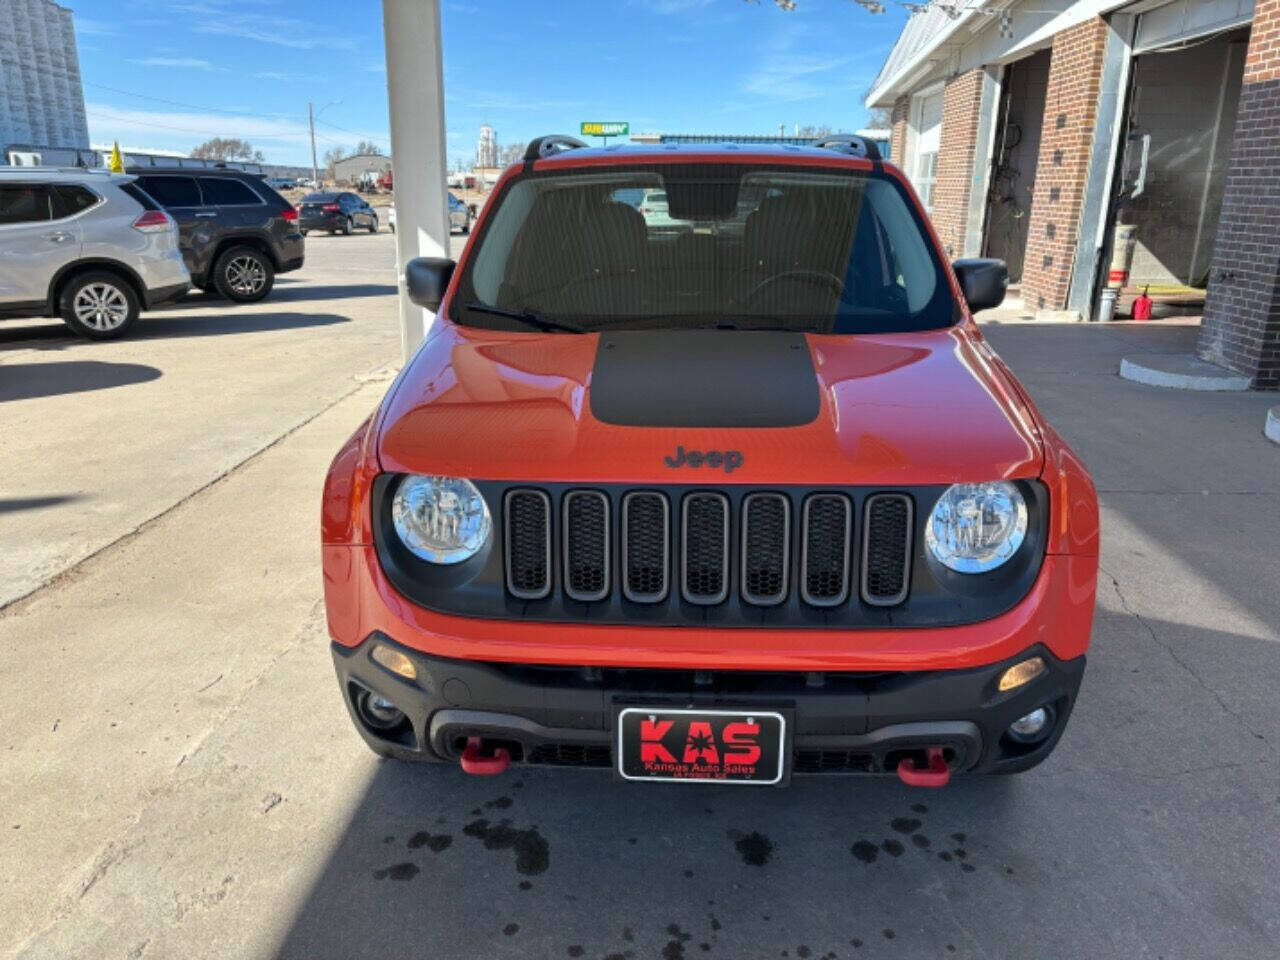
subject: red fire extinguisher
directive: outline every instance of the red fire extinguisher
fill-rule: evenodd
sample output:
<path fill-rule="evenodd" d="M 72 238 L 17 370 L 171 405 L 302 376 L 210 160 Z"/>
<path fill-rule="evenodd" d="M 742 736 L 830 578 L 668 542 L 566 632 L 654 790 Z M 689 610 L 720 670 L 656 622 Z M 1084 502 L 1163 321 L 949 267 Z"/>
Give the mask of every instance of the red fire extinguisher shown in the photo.
<path fill-rule="evenodd" d="M 1135 321 L 1146 321 L 1151 318 L 1152 306 L 1153 301 L 1148 295 L 1149 286 L 1143 288 L 1142 294 L 1136 298 L 1133 305 L 1132 316 Z"/>

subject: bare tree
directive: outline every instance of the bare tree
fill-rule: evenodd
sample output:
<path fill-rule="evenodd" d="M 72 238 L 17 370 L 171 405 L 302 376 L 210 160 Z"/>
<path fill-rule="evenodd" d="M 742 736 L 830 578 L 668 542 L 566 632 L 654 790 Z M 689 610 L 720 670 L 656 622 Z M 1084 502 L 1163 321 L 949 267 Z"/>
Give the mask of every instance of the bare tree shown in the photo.
<path fill-rule="evenodd" d="M 381 156 L 383 152 L 380 146 L 375 142 L 368 140 L 361 140 L 356 146 L 352 155 L 364 155 Z"/>
<path fill-rule="evenodd" d="M 502 147 L 499 154 L 499 166 L 506 167 L 521 162 L 528 144 L 521 142 L 519 143 L 510 143 Z"/>
<path fill-rule="evenodd" d="M 810 125 L 800 126 L 797 130 L 796 136 L 804 138 L 817 139 L 817 138 L 829 136 L 836 132 L 828 125 Z"/>
<path fill-rule="evenodd" d="M 333 179 L 335 174 L 334 170 L 336 162 L 349 155 L 347 151 L 341 147 L 332 147 L 325 152 L 323 159 L 327 175 L 329 179 Z"/>
<path fill-rule="evenodd" d="M 875 129 L 891 129 L 893 120 L 892 113 L 892 108 L 882 107 L 874 107 L 869 109 L 868 127 Z"/>
<path fill-rule="evenodd" d="M 235 138 L 214 137 L 192 149 L 191 154 L 193 158 L 221 161 L 236 160 L 255 162 L 263 162 L 265 158 L 261 150 L 256 150 L 250 142 Z"/>

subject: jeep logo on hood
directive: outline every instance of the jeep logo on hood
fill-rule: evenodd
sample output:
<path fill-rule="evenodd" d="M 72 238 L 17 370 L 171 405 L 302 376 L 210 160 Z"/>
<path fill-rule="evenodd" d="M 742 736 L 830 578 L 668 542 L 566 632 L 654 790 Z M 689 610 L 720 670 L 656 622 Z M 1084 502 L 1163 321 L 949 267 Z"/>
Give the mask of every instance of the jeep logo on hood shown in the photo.
<path fill-rule="evenodd" d="M 694 450 L 686 451 L 682 445 L 677 447 L 674 456 L 663 457 L 666 466 L 673 469 L 683 467 L 700 468 L 704 465 L 714 469 L 723 468 L 726 473 L 730 473 L 744 464 L 743 452 L 736 450 L 719 451 L 715 450 L 702 451 Z"/>

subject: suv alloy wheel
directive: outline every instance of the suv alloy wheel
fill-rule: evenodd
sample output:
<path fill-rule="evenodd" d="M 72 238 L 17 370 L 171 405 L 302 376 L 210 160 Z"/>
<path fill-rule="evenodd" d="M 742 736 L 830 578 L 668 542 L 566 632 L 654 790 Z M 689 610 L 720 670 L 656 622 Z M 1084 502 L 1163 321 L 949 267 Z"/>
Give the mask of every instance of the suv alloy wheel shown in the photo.
<path fill-rule="evenodd" d="M 218 292 L 227 299 L 242 303 L 255 302 L 264 298 L 271 291 L 274 281 L 274 269 L 269 259 L 258 250 L 248 246 L 235 246 L 220 254 L 214 269 L 214 284 Z"/>
<path fill-rule="evenodd" d="M 137 320 L 140 312 L 139 298 L 131 285 L 115 274 L 103 271 L 89 271 L 74 277 L 63 289 L 59 303 L 60 315 L 71 329 L 82 336 L 97 340 L 113 339 L 123 336 Z"/>

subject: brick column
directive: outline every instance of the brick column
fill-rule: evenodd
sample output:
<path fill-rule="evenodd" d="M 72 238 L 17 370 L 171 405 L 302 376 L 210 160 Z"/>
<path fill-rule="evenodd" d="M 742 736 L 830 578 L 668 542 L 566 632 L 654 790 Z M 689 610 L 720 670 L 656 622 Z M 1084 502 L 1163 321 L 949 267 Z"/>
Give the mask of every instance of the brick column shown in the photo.
<path fill-rule="evenodd" d="M 891 137 L 890 146 L 892 162 L 902 168 L 905 161 L 908 123 L 910 107 L 910 95 L 903 95 L 894 101 L 891 119 Z"/>
<path fill-rule="evenodd" d="M 948 257 L 955 258 L 963 255 L 968 218 L 970 193 L 973 183 L 974 164 L 983 90 L 984 69 L 977 68 L 948 80 L 944 89 L 941 140 L 931 216 Z"/>
<path fill-rule="evenodd" d="M 1280 0 L 1256 0 L 1231 155 L 1224 192 L 1198 352 L 1202 358 L 1249 376 L 1257 389 L 1280 390 Z"/>
<path fill-rule="evenodd" d="M 1035 310 L 1061 310 L 1066 307 L 1096 119 L 1108 25 L 1097 16 L 1054 35 L 1036 176 L 1032 198 L 1021 290 L 1025 305 Z"/>

